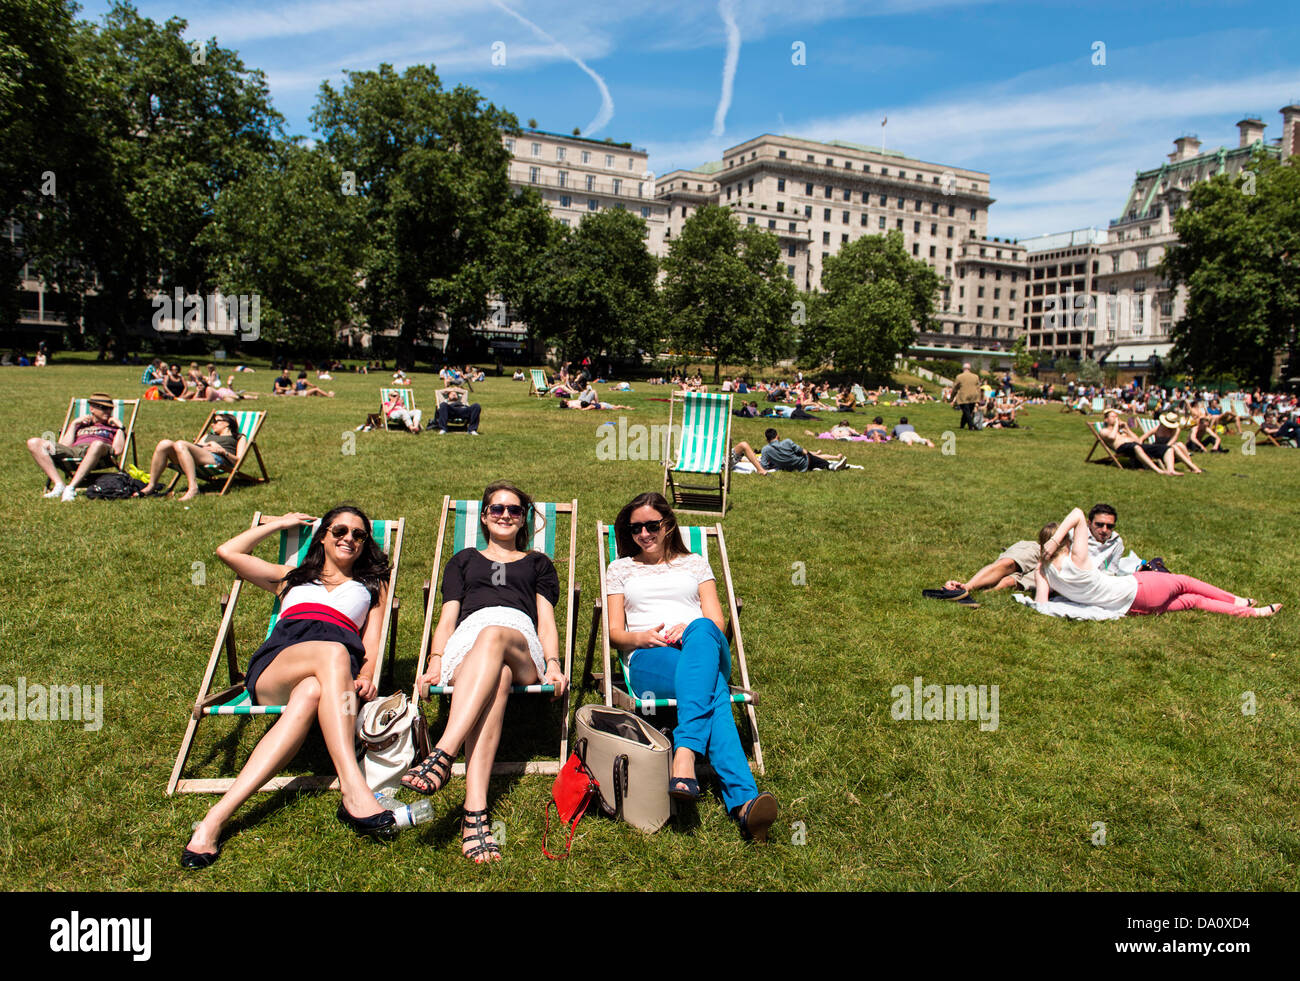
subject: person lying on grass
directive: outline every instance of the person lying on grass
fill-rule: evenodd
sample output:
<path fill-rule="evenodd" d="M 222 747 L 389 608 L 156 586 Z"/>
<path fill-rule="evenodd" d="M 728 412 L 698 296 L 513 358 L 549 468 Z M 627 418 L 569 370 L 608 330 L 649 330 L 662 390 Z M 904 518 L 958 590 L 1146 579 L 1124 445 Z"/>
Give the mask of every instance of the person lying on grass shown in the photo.
<path fill-rule="evenodd" d="M 246 449 L 247 439 L 239 431 L 235 417 L 225 412 L 214 417 L 211 430 L 196 443 L 180 440 L 164 439 L 158 443 L 151 459 L 149 481 L 133 496 L 148 497 L 156 493 L 160 478 L 169 464 L 175 465 L 187 479 L 186 493 L 179 499 L 186 502 L 198 495 L 199 486 L 196 474 L 198 466 L 217 466 L 228 472 Z"/>
<path fill-rule="evenodd" d="M 483 492 L 480 517 L 489 544 L 482 550 L 467 547 L 452 557 L 443 573 L 441 614 L 432 640 L 428 665 L 415 684 L 422 699 L 431 685 L 454 686 L 447 724 L 432 753 L 403 776 L 402 785 L 430 796 L 448 784 L 452 765 L 463 744 L 467 752 L 464 815 L 461 829 L 463 854 L 478 864 L 500 860 L 501 853 L 488 828 L 487 792 L 511 685 L 554 684 L 556 699 L 563 695 L 567 682 L 558 656 L 559 644 L 554 612 L 559 593 L 559 580 L 553 562 L 542 552 L 530 551 L 526 518 L 533 505 L 531 497 L 507 481 L 497 481 Z"/>
<path fill-rule="evenodd" d="M 760 793 L 751 772 L 735 724 L 730 693 L 731 654 L 714 575 L 706 558 L 688 551 L 681 541 L 675 516 L 664 496 L 653 492 L 639 495 L 621 509 L 613 525 L 618 557 L 606 570 L 610 643 L 626 654 L 629 687 L 646 698 L 677 698 L 678 724 L 673 733 L 674 750 L 667 793 L 673 798 L 690 802 L 701 797 L 695 768 L 697 756 L 707 756 L 715 772 L 725 807 L 745 838 L 764 842 L 779 810 L 776 798 L 769 792 Z"/>
<path fill-rule="evenodd" d="M 930 440 L 919 435 L 914 426 L 910 424 L 906 416 L 902 416 L 899 423 L 893 428 L 892 435 L 894 439 L 910 445 L 922 445 L 933 449 L 935 444 Z"/>
<path fill-rule="evenodd" d="M 303 512 L 268 518 L 219 546 L 216 555 L 247 582 L 280 596 L 282 611 L 269 637 L 250 658 L 244 683 L 253 705 L 285 705 L 283 714 L 256 745 L 232 786 L 197 825 L 180 858 L 183 869 L 200 869 L 211 865 L 220 855 L 220 833 L 239 806 L 292 760 L 317 721 L 338 777 L 342 799 L 336 813 L 339 821 L 361 836 L 392 837 L 397 831 L 393 814 L 381 807 L 368 787 L 357 760 L 354 732 L 358 698 L 364 702 L 376 696 L 374 677 L 382 655 L 381 640 L 389 573 L 388 559 L 370 534 L 371 522 L 358 507 L 340 504 L 323 516 L 302 563 L 296 567 L 272 563 L 250 553 L 266 537 L 316 520 Z"/>
<path fill-rule="evenodd" d="M 1257 606 L 1253 599 L 1240 597 L 1190 576 L 1139 571 L 1130 576 L 1108 576 L 1096 567 L 1089 551 L 1088 520 L 1081 508 L 1075 508 L 1057 525 L 1046 525 L 1039 533 L 1040 555 L 1035 575 L 1035 602 L 1046 603 L 1053 592 L 1072 602 L 1101 609 L 1116 616 L 1158 614 L 1194 609 L 1242 617 L 1272 616 L 1281 608 L 1281 604 Z"/>
<path fill-rule="evenodd" d="M 768 428 L 764 435 L 767 442 L 760 455 L 762 469 L 804 472 L 823 469 L 836 470 L 844 469 L 847 461 L 843 454 L 821 456 L 807 451 L 789 439 L 780 440 L 776 429 Z"/>

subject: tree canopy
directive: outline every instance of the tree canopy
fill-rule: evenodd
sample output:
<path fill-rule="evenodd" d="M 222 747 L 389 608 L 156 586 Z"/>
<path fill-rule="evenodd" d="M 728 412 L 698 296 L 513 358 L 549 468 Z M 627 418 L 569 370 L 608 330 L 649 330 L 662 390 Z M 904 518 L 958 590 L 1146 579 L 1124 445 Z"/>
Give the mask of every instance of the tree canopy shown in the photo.
<path fill-rule="evenodd" d="M 1231 375 L 1243 382 L 1269 387 L 1277 351 L 1296 348 L 1296 324 L 1300 316 L 1300 167 L 1283 165 L 1261 154 L 1239 175 L 1219 175 L 1192 188 L 1187 206 L 1175 216 L 1174 227 L 1180 241 L 1165 257 L 1160 267 L 1171 283 L 1187 285 L 1186 314 L 1173 326 L 1174 354 L 1197 375 Z"/>

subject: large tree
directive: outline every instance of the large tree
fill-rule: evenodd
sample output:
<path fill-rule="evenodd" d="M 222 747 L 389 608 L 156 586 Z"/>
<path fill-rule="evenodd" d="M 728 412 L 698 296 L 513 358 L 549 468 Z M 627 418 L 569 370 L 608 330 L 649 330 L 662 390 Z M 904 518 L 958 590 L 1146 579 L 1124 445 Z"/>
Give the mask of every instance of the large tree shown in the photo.
<path fill-rule="evenodd" d="M 715 383 L 722 363 L 750 363 L 760 359 L 775 360 L 787 355 L 793 349 L 793 328 L 799 318 L 798 291 L 784 273 L 777 236 L 756 227 L 739 225 L 731 209 L 711 204 L 701 208 L 688 218 L 664 261 L 663 303 L 669 338 L 678 350 L 704 352 L 713 359 Z"/>
<path fill-rule="evenodd" d="M 551 245 L 532 262 L 519 309 L 534 335 L 560 348 L 566 357 L 603 351 L 615 356 L 628 353 L 634 345 L 648 343 L 657 324 L 656 262 L 645 247 L 645 221 L 622 209 L 611 209 L 586 216 L 577 229 L 556 236 Z"/>
<path fill-rule="evenodd" d="M 1287 349 L 1296 353 L 1296 323 L 1300 316 L 1300 166 L 1284 166 L 1261 154 L 1239 175 L 1219 175 L 1192 188 L 1187 207 L 1175 216 L 1174 227 L 1180 241 L 1165 257 L 1160 268 L 1171 284 L 1187 286 L 1186 314 L 1173 326 L 1174 352 L 1197 375 L 1232 375 L 1244 382 L 1265 387 L 1270 386 L 1276 351 Z"/>
<path fill-rule="evenodd" d="M 260 338 L 298 351 L 329 352 L 340 328 L 354 322 L 354 306 L 365 249 L 360 198 L 342 194 L 338 167 L 321 145 L 313 149 L 289 143 L 267 160 L 265 166 L 246 175 L 226 190 L 217 203 L 215 217 L 204 233 L 204 243 L 210 251 L 212 278 L 225 295 L 257 295 Z"/>
<path fill-rule="evenodd" d="M 808 364 L 830 363 L 839 371 L 882 377 L 891 373 L 896 356 L 907 351 L 918 330 L 931 329 L 937 293 L 943 280 L 929 265 L 908 255 L 901 232 L 894 231 L 885 236 L 864 236 L 842 247 L 836 255 L 827 258 L 822 277 L 822 293 L 815 296 L 801 340 L 801 358 Z"/>
<path fill-rule="evenodd" d="M 398 358 L 411 362 L 416 340 L 428 336 L 445 323 L 449 331 L 448 347 L 455 348 L 471 326 L 487 318 L 489 294 L 498 281 L 493 258 L 502 252 L 498 241 L 510 208 L 509 158 L 500 133 L 518 128 L 515 116 L 483 101 L 477 91 L 464 85 L 444 92 L 433 66 L 412 66 L 400 75 L 385 63 L 378 70 L 348 72 L 348 82 L 340 92 L 324 82 L 311 119 L 355 193 L 361 197 L 370 238 L 365 268 L 364 308 L 372 327 L 399 327 Z"/>
<path fill-rule="evenodd" d="M 80 100 L 61 133 L 75 147 L 57 155 L 53 169 L 58 193 L 39 200 L 39 217 L 28 226 L 27 244 L 36 270 L 76 311 L 96 285 L 87 319 L 100 329 L 101 353 L 110 336 L 121 337 L 143 301 L 159 289 L 201 293 L 211 290 L 202 235 L 223 189 L 260 165 L 280 132 L 281 118 L 272 108 L 263 75 L 246 69 L 236 55 L 213 41 L 192 44 L 183 37 L 186 21 L 173 17 L 161 26 L 120 2 L 107 13 L 102 26 L 77 21 L 69 42 L 71 83 Z"/>

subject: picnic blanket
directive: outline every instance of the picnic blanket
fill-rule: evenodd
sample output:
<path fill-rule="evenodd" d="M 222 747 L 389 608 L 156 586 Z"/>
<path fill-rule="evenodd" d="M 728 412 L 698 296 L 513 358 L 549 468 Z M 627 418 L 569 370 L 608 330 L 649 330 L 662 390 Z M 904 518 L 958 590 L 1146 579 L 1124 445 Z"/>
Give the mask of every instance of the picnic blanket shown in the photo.
<path fill-rule="evenodd" d="M 1016 593 L 1013 598 L 1018 602 L 1048 616 L 1084 620 L 1109 620 L 1121 618 L 1126 614 L 1119 613 L 1096 606 L 1077 603 L 1060 597 L 1040 604 L 1027 595 Z"/>
<path fill-rule="evenodd" d="M 863 435 L 848 437 L 835 437 L 829 432 L 823 432 L 816 437 L 819 439 L 841 441 L 885 442 L 890 441 L 890 437 L 875 437 Z"/>

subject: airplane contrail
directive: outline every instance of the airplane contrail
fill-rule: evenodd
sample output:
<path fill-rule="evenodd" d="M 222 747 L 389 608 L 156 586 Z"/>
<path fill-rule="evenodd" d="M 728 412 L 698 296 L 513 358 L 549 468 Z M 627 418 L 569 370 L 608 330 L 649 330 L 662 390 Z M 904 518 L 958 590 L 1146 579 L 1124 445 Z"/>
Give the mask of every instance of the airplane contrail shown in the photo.
<path fill-rule="evenodd" d="M 582 135 L 589 136 L 604 127 L 612 118 L 614 111 L 614 103 L 605 81 L 581 59 L 576 56 L 562 43 L 537 25 L 498 0 L 491 0 L 494 6 L 518 20 L 547 41 L 555 45 L 558 50 L 571 60 L 595 82 L 600 92 L 602 101 L 601 108 L 591 122 L 582 131 Z"/>
<path fill-rule="evenodd" d="M 719 13 L 725 24 L 727 36 L 727 48 L 724 62 L 721 95 L 715 114 L 712 135 L 719 136 L 725 131 L 725 120 L 732 98 L 734 78 L 737 69 L 741 39 L 740 31 L 735 19 L 734 0 L 720 0 L 718 7 Z"/>

